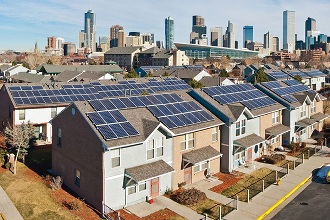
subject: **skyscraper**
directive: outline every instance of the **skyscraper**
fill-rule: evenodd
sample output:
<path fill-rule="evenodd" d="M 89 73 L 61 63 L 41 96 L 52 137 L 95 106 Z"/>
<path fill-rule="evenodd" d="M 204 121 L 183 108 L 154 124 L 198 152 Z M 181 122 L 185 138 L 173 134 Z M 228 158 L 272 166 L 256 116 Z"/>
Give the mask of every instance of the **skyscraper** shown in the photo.
<path fill-rule="evenodd" d="M 56 37 L 54 36 L 50 37 L 48 37 L 47 40 L 48 40 L 47 47 L 48 48 L 56 49 Z"/>
<path fill-rule="evenodd" d="M 270 51 L 273 51 L 274 45 L 273 41 L 273 37 L 271 33 L 270 32 L 266 32 L 268 33 L 264 34 L 264 48 L 266 49 L 270 49 Z"/>
<path fill-rule="evenodd" d="M 284 49 L 291 53 L 295 50 L 295 11 L 289 11 L 287 10 L 283 12 L 283 49 Z"/>
<path fill-rule="evenodd" d="M 244 26 L 243 29 L 243 47 L 246 48 L 246 44 L 249 42 L 253 42 L 253 26 Z"/>
<path fill-rule="evenodd" d="M 169 17 L 165 19 L 165 47 L 167 50 L 175 48 L 174 47 L 174 20 L 169 15 Z"/>
<path fill-rule="evenodd" d="M 211 46 L 216 46 L 221 47 L 223 46 L 222 41 L 222 27 L 214 27 L 216 28 L 211 28 Z"/>
<path fill-rule="evenodd" d="M 204 22 L 204 18 L 198 15 L 194 15 L 196 16 L 193 16 L 193 26 L 196 26 L 194 25 L 199 26 L 205 26 Z"/>
<path fill-rule="evenodd" d="M 91 10 L 88 10 L 85 14 L 85 23 L 84 27 L 85 39 L 85 47 L 90 49 L 91 53 L 92 52 L 96 51 L 96 17 L 95 13 Z"/>
<path fill-rule="evenodd" d="M 117 47 L 118 47 L 118 34 L 120 30 L 124 30 L 124 28 L 122 26 L 118 25 L 113 25 L 112 27 L 111 25 L 110 32 L 110 48 Z"/>
<path fill-rule="evenodd" d="M 308 36 L 307 32 L 310 31 L 316 31 L 316 20 L 313 18 L 308 17 L 305 23 L 305 41 Z"/>
<path fill-rule="evenodd" d="M 193 16 L 192 27 L 192 32 L 198 33 L 198 38 L 201 39 L 205 37 L 204 35 L 208 34 L 207 33 L 207 27 L 205 25 L 204 20 L 205 22 L 204 18 L 198 15 L 194 15 L 196 16 Z M 203 35 L 204 37 L 202 37 Z"/>
<path fill-rule="evenodd" d="M 235 35 L 234 24 L 229 21 L 228 22 L 228 26 L 226 32 L 224 36 L 224 47 L 233 48 L 235 48 Z"/>

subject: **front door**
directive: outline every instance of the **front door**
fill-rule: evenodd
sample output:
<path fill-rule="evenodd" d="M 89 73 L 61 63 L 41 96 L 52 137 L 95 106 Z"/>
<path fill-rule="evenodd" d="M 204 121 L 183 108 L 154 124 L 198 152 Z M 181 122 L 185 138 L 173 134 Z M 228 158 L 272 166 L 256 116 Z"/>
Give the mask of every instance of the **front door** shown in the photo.
<path fill-rule="evenodd" d="M 152 179 L 151 182 L 151 197 L 155 198 L 155 197 L 159 196 L 159 177 Z"/>
<path fill-rule="evenodd" d="M 192 167 L 187 167 L 189 168 L 185 168 L 184 171 L 184 180 L 186 183 L 187 184 L 191 184 L 192 172 Z"/>
<path fill-rule="evenodd" d="M 248 150 L 247 161 L 250 161 L 252 158 L 252 148 L 251 146 Z"/>

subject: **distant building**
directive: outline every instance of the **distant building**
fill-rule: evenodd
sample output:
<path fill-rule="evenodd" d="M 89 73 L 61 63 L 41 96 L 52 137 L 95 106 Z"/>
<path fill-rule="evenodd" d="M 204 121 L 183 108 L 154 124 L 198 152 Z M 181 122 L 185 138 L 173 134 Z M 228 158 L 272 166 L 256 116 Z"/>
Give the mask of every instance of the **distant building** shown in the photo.
<path fill-rule="evenodd" d="M 211 46 L 216 46 L 221 47 L 223 46 L 222 41 L 222 27 L 214 27 L 216 28 L 211 28 L 211 38 L 210 42 Z"/>
<path fill-rule="evenodd" d="M 280 51 L 279 50 L 279 38 L 277 37 L 273 37 L 273 50 L 271 51 L 276 52 Z"/>
<path fill-rule="evenodd" d="M 253 26 L 244 26 L 243 29 L 243 47 L 246 48 L 246 45 L 248 41 L 253 42 Z"/>
<path fill-rule="evenodd" d="M 226 32 L 224 36 L 223 46 L 226 47 L 231 48 L 235 48 L 235 31 L 234 24 L 229 21 L 228 22 L 228 26 Z"/>
<path fill-rule="evenodd" d="M 175 48 L 174 47 L 174 22 L 173 18 L 169 17 L 168 16 L 165 20 L 165 47 L 167 50 Z M 159 47 L 160 49 L 160 44 Z"/>
<path fill-rule="evenodd" d="M 95 13 L 91 10 L 88 10 L 85 14 L 85 27 L 84 31 L 85 35 L 85 47 L 90 49 L 91 52 L 95 52 L 96 50 L 96 17 Z"/>
<path fill-rule="evenodd" d="M 70 42 L 67 42 L 63 43 L 63 46 L 64 56 L 68 56 L 74 54 L 76 51 L 76 45 L 74 43 Z"/>
<path fill-rule="evenodd" d="M 305 42 L 301 40 L 297 40 L 299 41 L 296 41 L 295 48 L 296 46 L 296 50 L 305 50 Z"/>
<path fill-rule="evenodd" d="M 152 66 L 178 66 L 189 65 L 189 57 L 187 57 L 184 51 L 176 50 L 167 50 L 159 52 L 152 57 Z"/>
<path fill-rule="evenodd" d="M 54 36 L 50 37 L 48 37 L 47 40 L 47 48 L 57 49 L 56 48 L 56 37 Z"/>
<path fill-rule="evenodd" d="M 191 36 L 190 41 L 191 43 L 196 44 L 200 44 L 205 45 L 205 39 L 207 42 L 207 27 L 205 25 L 204 20 L 205 22 L 204 18 L 198 15 L 194 15 L 192 21 L 192 31 L 190 35 Z M 207 43 L 206 41 L 206 45 Z"/>
<path fill-rule="evenodd" d="M 295 49 L 295 11 L 289 11 L 287 10 L 283 12 L 283 49 L 289 51 L 287 52 L 292 53 Z"/>
<path fill-rule="evenodd" d="M 308 33 L 306 32 L 311 31 L 316 31 L 316 20 L 313 18 L 308 17 L 305 23 L 305 41 L 308 35 Z"/>
<path fill-rule="evenodd" d="M 120 46 L 118 45 L 119 37 L 119 31 L 122 30 L 123 32 L 124 28 L 122 26 L 118 25 L 113 25 L 112 27 L 111 25 L 110 32 L 110 48 L 116 47 Z"/>
<path fill-rule="evenodd" d="M 126 44 L 126 35 L 124 31 L 125 30 L 119 30 L 118 33 L 118 47 L 124 47 Z"/>
<path fill-rule="evenodd" d="M 270 32 L 266 32 L 268 33 L 264 34 L 264 48 L 267 49 L 273 50 L 273 37 L 271 33 Z"/>

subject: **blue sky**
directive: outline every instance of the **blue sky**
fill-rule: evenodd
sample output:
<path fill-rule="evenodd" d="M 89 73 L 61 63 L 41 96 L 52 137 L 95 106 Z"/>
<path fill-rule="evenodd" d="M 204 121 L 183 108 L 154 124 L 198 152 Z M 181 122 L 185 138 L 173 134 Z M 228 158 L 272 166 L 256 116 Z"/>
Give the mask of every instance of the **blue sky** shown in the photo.
<path fill-rule="evenodd" d="M 164 19 L 169 16 L 173 17 L 175 21 L 175 42 L 181 42 L 188 43 L 190 34 L 193 15 L 200 15 L 205 18 L 205 23 L 208 28 L 208 34 L 211 27 L 223 27 L 224 33 L 229 19 L 235 25 L 236 39 L 239 43 L 239 47 L 242 48 L 242 34 L 243 26 L 248 25 L 254 26 L 254 40 L 263 42 L 263 33 L 269 32 L 282 39 L 282 14 L 284 10 L 296 10 L 296 31 L 299 40 L 304 38 L 304 28 L 306 17 L 314 17 L 317 22 L 317 30 L 330 35 L 329 25 L 330 15 L 328 11 L 330 4 L 329 0 L 229 0 L 168 0 L 164 1 L 148 0 L 122 0 L 118 1 L 110 0 L 18 0 L 0 0 L 0 51 L 10 49 L 22 51 L 28 51 L 32 50 L 36 41 L 41 49 L 45 47 L 48 36 L 62 37 L 67 41 L 78 43 L 78 32 L 84 27 L 84 13 L 91 7 L 96 14 L 96 26 L 97 36 L 108 36 L 110 25 L 119 24 L 124 27 L 125 32 L 135 31 L 155 33 L 155 40 L 164 40 Z"/>

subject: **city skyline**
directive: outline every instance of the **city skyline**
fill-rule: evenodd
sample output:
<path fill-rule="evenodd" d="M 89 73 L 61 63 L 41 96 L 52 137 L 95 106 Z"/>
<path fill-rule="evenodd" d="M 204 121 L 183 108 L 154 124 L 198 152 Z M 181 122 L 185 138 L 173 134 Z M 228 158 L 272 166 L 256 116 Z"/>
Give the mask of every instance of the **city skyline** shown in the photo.
<path fill-rule="evenodd" d="M 283 41 L 282 24 L 282 13 L 286 10 L 292 10 L 296 12 L 296 31 L 299 40 L 304 40 L 306 18 L 311 17 L 317 20 L 317 28 L 321 33 L 330 34 L 330 29 L 327 25 L 328 16 L 326 10 L 330 3 L 324 0 L 320 0 L 311 2 L 294 0 L 289 2 L 278 0 L 267 1 L 257 0 L 250 2 L 239 0 L 232 5 L 232 1 L 226 0 L 221 3 L 215 0 L 210 0 L 201 7 L 196 7 L 193 0 L 190 5 L 172 0 L 155 5 L 151 0 L 141 0 L 142 9 L 139 9 L 139 13 L 130 13 L 137 8 L 127 0 L 116 2 L 107 2 L 99 0 L 91 2 L 86 0 L 80 1 L 76 0 L 68 2 L 60 0 L 55 2 L 50 0 L 35 0 L 27 2 L 22 0 L 12 1 L 5 1 L 0 3 L 0 17 L 3 22 L 0 26 L 1 38 L 0 51 L 11 49 L 21 51 L 31 51 L 36 41 L 42 51 L 47 44 L 47 37 L 52 36 L 61 37 L 78 45 L 78 34 L 84 25 L 84 13 L 91 7 L 97 16 L 96 39 L 100 36 L 109 36 L 109 29 L 112 25 L 119 24 L 128 32 L 137 31 L 144 33 L 150 32 L 155 34 L 155 40 L 165 41 L 164 36 L 164 19 L 170 15 L 175 21 L 175 37 L 174 42 L 188 43 L 191 30 L 191 17 L 198 14 L 204 18 L 209 38 L 210 28 L 217 27 L 226 28 L 229 19 L 235 26 L 235 40 L 239 42 L 239 48 L 242 48 L 243 32 L 243 26 L 250 25 L 254 26 L 254 40 L 262 42 L 264 33 L 271 32 L 273 36 L 280 37 L 281 46 Z M 110 5 L 115 9 L 125 6 L 127 14 L 120 10 L 109 10 Z M 43 9 L 36 12 L 35 9 Z M 259 13 L 253 13 L 256 9 Z"/>

